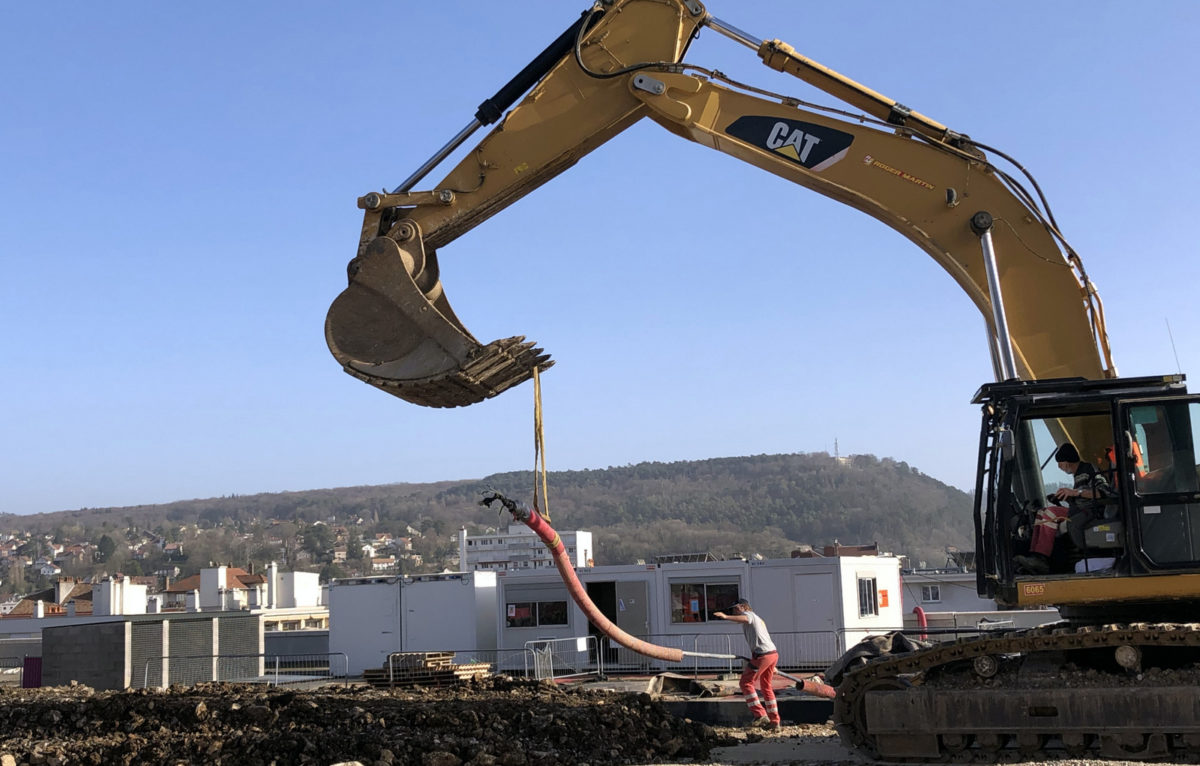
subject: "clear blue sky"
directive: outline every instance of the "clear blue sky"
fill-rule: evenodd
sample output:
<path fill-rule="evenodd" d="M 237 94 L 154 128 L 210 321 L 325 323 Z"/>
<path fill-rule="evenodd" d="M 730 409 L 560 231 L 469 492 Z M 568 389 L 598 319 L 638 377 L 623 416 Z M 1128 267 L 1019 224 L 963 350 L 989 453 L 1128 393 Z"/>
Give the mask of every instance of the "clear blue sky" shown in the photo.
<path fill-rule="evenodd" d="M 555 1 L 398 3 L 375 7 L 321 2 L 47 3 L 27 1 L 0 4 L 3 118 L 0 122 L 0 394 L 0 512 L 24 513 L 350 485 L 466 479 L 532 467 L 532 388 L 528 383 L 482 405 L 447 412 L 409 405 L 345 376 L 325 348 L 322 322 L 359 237 L 361 193 L 397 185 L 471 119 L 476 107 L 577 17 L 586 3 Z M 565 174 L 440 252 L 447 293 L 465 324 L 482 340 L 523 333 L 551 352 L 559 363 L 543 377 L 548 466 L 558 470 L 765 453 L 822 451 L 887 455 L 964 489 L 972 486 L 978 423 L 970 396 L 991 374 L 982 318 L 951 279 L 913 245 L 870 218 L 642 122 Z M 1105 300 L 1117 363 L 1125 375 L 1200 371 L 1200 311 L 1196 225 L 1200 167 L 1195 151 L 1198 4 L 1193 2 L 916 3 L 711 0 L 714 15 L 758 37 L 784 39 L 797 50 L 1018 159 L 1035 174 Z M 693 47 L 688 59 L 750 83 L 825 103 L 833 100 L 761 66 L 752 52 L 709 31 Z"/>

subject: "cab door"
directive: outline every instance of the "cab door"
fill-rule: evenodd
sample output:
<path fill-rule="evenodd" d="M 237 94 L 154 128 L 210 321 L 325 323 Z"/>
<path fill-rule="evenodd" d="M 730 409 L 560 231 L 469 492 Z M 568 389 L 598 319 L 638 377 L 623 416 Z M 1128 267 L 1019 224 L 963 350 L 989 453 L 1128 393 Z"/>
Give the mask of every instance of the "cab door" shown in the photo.
<path fill-rule="evenodd" d="M 1118 420 L 1124 428 L 1124 443 L 1120 458 L 1122 494 L 1129 510 L 1131 548 L 1136 571 L 1189 568 L 1200 568 L 1200 397 L 1181 397 L 1172 399 L 1140 400 L 1121 403 Z M 1134 465 L 1139 453 L 1141 465 Z"/>

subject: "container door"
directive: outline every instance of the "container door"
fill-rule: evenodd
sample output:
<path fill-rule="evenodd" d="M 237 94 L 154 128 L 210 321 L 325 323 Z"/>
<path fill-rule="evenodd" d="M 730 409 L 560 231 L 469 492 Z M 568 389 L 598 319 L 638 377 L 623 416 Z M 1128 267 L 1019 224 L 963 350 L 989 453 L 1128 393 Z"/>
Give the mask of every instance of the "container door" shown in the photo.
<path fill-rule="evenodd" d="M 649 634 L 647 584 L 643 582 L 616 582 L 616 616 L 613 622 L 620 628 L 633 636 L 644 637 Z"/>
<path fill-rule="evenodd" d="M 793 581 L 797 626 L 796 648 L 799 656 L 791 660 L 805 666 L 828 666 L 842 654 L 835 617 L 839 613 L 832 572 L 796 573 Z"/>

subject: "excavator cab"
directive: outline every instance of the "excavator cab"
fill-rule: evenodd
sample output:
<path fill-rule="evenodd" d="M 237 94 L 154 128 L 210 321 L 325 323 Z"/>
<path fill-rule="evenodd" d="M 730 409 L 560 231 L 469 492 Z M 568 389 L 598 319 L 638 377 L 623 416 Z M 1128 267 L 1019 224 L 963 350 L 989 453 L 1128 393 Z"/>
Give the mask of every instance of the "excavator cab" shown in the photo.
<path fill-rule="evenodd" d="M 977 536 L 979 592 L 1007 607 L 1054 605 L 1078 615 L 1094 603 L 1111 620 L 1115 610 L 1135 610 L 1146 603 L 1182 601 L 1186 587 L 1178 575 L 1200 572 L 1200 397 L 1188 395 L 1182 374 L 1170 376 L 1105 380 L 1064 379 L 994 383 L 983 386 L 973 401 L 984 406 L 975 512 Z M 1054 499 L 1055 490 L 1072 487 L 1075 477 L 1064 472 L 1055 461 L 1056 449 L 1068 442 L 1076 447 L 1082 464 L 1104 479 L 1086 502 L 1086 509 L 1072 507 L 1054 543 L 1048 573 L 1024 574 L 1013 560 L 1029 552 L 1038 514 Z M 1114 578 L 1130 581 L 1116 589 Z"/>

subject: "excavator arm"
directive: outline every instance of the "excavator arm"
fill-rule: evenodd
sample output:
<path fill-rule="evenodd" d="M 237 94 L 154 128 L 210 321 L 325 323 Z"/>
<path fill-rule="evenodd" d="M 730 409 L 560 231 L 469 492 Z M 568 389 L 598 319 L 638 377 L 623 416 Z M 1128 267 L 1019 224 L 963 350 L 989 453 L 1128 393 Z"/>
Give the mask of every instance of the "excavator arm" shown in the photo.
<path fill-rule="evenodd" d="M 501 102 L 528 83 L 533 87 L 433 190 L 410 191 L 432 162 L 391 193 L 370 193 L 358 201 L 365 213 L 360 246 L 348 268 L 349 284 L 330 307 L 326 323 L 327 344 L 347 373 L 410 402 L 439 408 L 477 403 L 529 378 L 534 368 L 550 366 L 549 357 L 519 336 L 482 344 L 460 323 L 444 294 L 438 271 L 438 250 L 550 179 L 640 119 L 648 117 L 675 134 L 727 154 L 862 211 L 900 232 L 938 262 L 970 296 L 988 323 L 998 378 L 1115 377 L 1097 294 L 1044 204 L 1015 178 L 997 168 L 971 139 L 800 55 L 783 42 L 758 40 L 714 18 L 695 0 L 614 0 L 596 4 L 494 98 L 481 105 L 475 124 L 498 118 Z M 753 48 L 768 67 L 799 77 L 867 114 L 848 115 L 731 82 L 718 73 L 682 63 L 689 43 L 705 27 Z M 465 130 L 439 156 L 465 140 Z"/>

